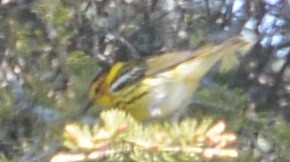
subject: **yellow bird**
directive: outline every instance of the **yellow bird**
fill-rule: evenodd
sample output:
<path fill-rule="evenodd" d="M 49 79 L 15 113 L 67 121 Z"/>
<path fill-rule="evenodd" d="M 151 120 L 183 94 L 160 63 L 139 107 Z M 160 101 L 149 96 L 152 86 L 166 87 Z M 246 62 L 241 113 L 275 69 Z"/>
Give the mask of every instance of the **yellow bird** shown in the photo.
<path fill-rule="evenodd" d="M 218 45 L 210 45 L 202 47 L 194 51 L 168 53 L 161 55 L 149 57 L 137 60 L 131 60 L 127 62 L 117 62 L 109 69 L 96 77 L 92 82 L 88 94 L 90 103 L 94 103 L 106 109 L 117 108 L 115 109 L 120 109 L 132 115 L 137 121 L 142 121 L 154 118 L 162 118 L 171 116 L 180 110 L 184 110 L 192 102 L 194 92 L 198 87 L 200 81 L 213 65 L 219 61 L 232 56 L 236 56 L 237 52 L 244 53 L 248 51 L 252 47 L 253 43 L 245 40 L 239 36 L 235 36 Z"/>

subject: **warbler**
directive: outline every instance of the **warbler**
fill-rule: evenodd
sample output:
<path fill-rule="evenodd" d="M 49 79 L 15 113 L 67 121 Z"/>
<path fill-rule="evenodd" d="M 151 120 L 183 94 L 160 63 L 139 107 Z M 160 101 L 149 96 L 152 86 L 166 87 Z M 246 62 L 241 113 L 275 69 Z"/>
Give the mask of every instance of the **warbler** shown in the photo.
<path fill-rule="evenodd" d="M 152 119 L 168 117 L 189 106 L 193 98 L 194 93 L 198 87 L 200 81 L 215 63 L 232 55 L 233 56 L 238 52 L 245 53 L 253 44 L 239 36 L 235 36 L 218 45 L 208 45 L 200 48 L 194 51 L 174 52 L 161 55 L 153 56 L 141 59 L 132 60 L 125 62 L 117 62 L 110 68 L 104 72 L 96 76 L 92 82 L 89 89 L 88 95 L 90 103 L 94 103 L 106 109 L 112 109 L 110 108 L 120 109 L 132 115 L 136 120 L 141 121 Z"/>

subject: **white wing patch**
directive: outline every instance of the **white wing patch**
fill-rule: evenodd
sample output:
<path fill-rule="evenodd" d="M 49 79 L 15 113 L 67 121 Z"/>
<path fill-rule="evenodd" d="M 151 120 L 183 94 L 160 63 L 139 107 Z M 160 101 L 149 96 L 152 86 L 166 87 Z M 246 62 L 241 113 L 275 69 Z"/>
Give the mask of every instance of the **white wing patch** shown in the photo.
<path fill-rule="evenodd" d="M 121 86 L 127 83 L 128 81 L 138 79 L 135 77 L 139 77 L 139 73 L 144 69 L 141 67 L 135 66 L 137 67 L 135 67 L 131 70 L 124 74 L 120 77 L 111 85 L 110 90 L 112 92 L 119 88 L 119 86 Z"/>

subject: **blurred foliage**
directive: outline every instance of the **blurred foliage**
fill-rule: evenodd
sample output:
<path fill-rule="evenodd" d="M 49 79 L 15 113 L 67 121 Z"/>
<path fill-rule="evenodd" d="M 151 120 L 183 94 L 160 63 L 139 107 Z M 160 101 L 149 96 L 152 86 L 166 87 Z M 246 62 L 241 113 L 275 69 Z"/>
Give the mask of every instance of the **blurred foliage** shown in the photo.
<path fill-rule="evenodd" d="M 101 160 L 104 161 L 193 161 L 203 161 L 203 159 L 212 159 L 217 157 L 222 158 L 237 157 L 237 151 L 233 148 L 231 148 L 232 143 L 236 140 L 236 136 L 234 134 L 225 132 L 225 124 L 222 122 L 214 122 L 208 119 L 204 119 L 199 122 L 193 119 L 181 121 L 180 123 L 156 123 L 144 127 L 141 123 L 137 123 L 131 116 L 127 116 L 125 112 L 113 110 L 101 113 L 101 117 L 104 124 L 100 127 L 98 124 L 91 127 L 84 125 L 84 126 L 77 124 L 67 124 L 65 127 L 64 142 L 64 146 L 74 152 L 66 151 L 57 153 L 51 160 L 51 162 L 64 161 L 62 162 L 71 161 Z"/>
<path fill-rule="evenodd" d="M 86 91 L 93 77 L 104 66 L 108 66 L 119 60 L 127 60 L 170 51 L 190 50 L 203 45 L 209 41 L 216 42 L 227 39 L 235 31 L 247 26 L 242 25 L 250 19 L 255 19 L 257 25 L 252 29 L 258 32 L 261 41 L 240 65 L 236 71 L 230 71 L 218 76 L 211 73 L 208 78 L 217 81 L 214 85 L 207 86 L 197 94 L 192 106 L 187 115 L 195 118 L 187 121 L 202 121 L 205 117 L 214 120 L 224 120 L 231 132 L 236 132 L 238 138 L 236 144 L 239 154 L 239 158 L 221 159 L 221 161 L 237 161 L 241 162 L 252 161 L 289 161 L 288 149 L 290 144 L 289 122 L 289 68 L 290 56 L 287 52 L 289 31 L 289 1 L 280 1 L 275 4 L 268 1 L 249 1 L 238 0 L 226 1 L 222 0 L 210 1 L 205 0 L 195 1 L 176 0 L 171 3 L 166 0 L 83 0 L 79 1 L 65 0 L 44 0 L 40 1 L 30 0 L 1 0 L 0 5 L 0 157 L 0 161 L 47 161 L 59 152 L 64 140 L 61 136 L 65 123 L 74 119 L 75 115 L 86 102 Z M 92 110 L 89 115 L 79 116 L 78 121 L 85 123 L 80 132 L 92 133 L 92 124 L 95 131 L 102 128 L 98 123 L 97 110 Z M 136 161 L 147 161 L 142 158 L 152 155 L 142 152 L 139 147 L 130 158 Z M 143 128 L 135 122 L 135 126 L 143 131 L 152 129 L 157 134 L 162 127 L 154 125 L 159 123 L 149 123 L 147 128 Z M 174 161 L 175 154 L 158 154 L 165 161 Z M 275 44 L 275 40 L 279 39 L 279 33 L 286 42 Z M 265 28 L 270 24 L 267 17 L 276 22 L 271 24 L 276 28 Z M 178 156 L 178 161 L 189 160 L 187 156 Z M 110 129 L 114 129 L 116 121 L 111 121 Z M 242 6 L 238 11 L 236 1 L 241 2 Z M 197 132 L 191 129 L 192 135 Z M 166 130 L 169 126 L 164 124 Z M 117 158 L 123 158 L 122 154 Z"/>

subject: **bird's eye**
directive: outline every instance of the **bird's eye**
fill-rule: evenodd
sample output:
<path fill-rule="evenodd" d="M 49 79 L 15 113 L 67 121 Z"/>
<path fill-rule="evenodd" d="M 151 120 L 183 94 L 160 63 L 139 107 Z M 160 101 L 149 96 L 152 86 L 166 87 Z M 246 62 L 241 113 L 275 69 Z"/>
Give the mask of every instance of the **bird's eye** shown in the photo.
<path fill-rule="evenodd" d="M 108 70 L 109 69 L 106 68 L 99 70 L 97 74 L 93 80 L 91 84 L 91 91 L 97 94 L 101 92 L 100 91 L 102 90 L 102 87 L 104 83 L 106 77 L 105 75 Z"/>
<path fill-rule="evenodd" d="M 99 85 L 95 85 L 97 86 L 93 86 L 95 87 L 93 88 L 95 93 L 99 93 L 100 89 L 100 86 Z"/>
<path fill-rule="evenodd" d="M 100 78 L 99 80 L 94 82 L 92 87 L 92 91 L 93 90 L 95 94 L 97 94 L 101 93 L 102 89 L 103 79 Z"/>

